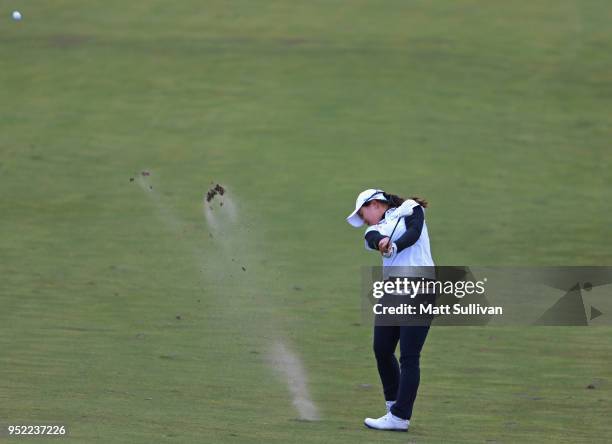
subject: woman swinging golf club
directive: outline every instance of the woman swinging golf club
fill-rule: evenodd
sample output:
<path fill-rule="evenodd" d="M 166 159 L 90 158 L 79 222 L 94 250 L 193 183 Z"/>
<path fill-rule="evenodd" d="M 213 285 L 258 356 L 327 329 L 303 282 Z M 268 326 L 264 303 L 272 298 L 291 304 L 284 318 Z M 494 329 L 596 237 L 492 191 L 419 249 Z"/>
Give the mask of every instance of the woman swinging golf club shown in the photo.
<path fill-rule="evenodd" d="M 383 258 L 383 270 L 387 267 L 415 267 L 433 271 L 434 264 L 431 256 L 428 233 L 424 218 L 424 210 L 427 206 L 427 201 L 417 197 L 407 199 L 376 189 L 367 189 L 358 195 L 354 210 L 346 219 L 353 227 L 360 227 L 365 223 L 368 227 L 365 233 L 365 245 L 368 250 L 379 251 Z M 380 430 L 407 431 L 409 426 L 420 380 L 419 360 L 421 351 L 429 330 L 429 325 L 374 325 L 373 348 L 386 402 L 386 414 L 377 419 L 366 418 L 364 422 L 367 427 Z M 400 344 L 400 365 L 394 355 L 398 340 Z"/>

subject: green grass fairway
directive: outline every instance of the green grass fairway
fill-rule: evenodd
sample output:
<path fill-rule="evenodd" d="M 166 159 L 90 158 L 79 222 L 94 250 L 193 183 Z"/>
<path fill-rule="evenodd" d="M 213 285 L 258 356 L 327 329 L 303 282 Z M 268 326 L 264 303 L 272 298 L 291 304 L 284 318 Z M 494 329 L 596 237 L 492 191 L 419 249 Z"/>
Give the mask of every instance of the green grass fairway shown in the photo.
<path fill-rule="evenodd" d="M 371 326 L 361 322 L 361 266 L 379 264 L 380 258 L 363 248 L 362 232 L 345 223 L 358 192 L 374 186 L 405 196 L 420 195 L 430 200 L 427 218 L 434 260 L 440 265 L 612 265 L 612 6 L 609 0 L 321 1 L 148 1 L 0 0 L 0 423 L 67 423 L 74 443 L 440 443 L 609 442 L 612 431 L 612 327 L 492 328 L 432 328 L 421 357 L 421 385 L 409 434 L 377 432 L 363 428 L 363 417 L 384 414 L 384 401 L 371 345 Z M 281 339 L 301 361 L 320 421 L 300 421 L 285 376 L 273 368 L 270 348 Z M 215 182 L 227 187 L 223 208 L 216 199 L 206 219 L 202 197 Z M 24 14 L 20 23 L 9 18 L 15 8 Z"/>

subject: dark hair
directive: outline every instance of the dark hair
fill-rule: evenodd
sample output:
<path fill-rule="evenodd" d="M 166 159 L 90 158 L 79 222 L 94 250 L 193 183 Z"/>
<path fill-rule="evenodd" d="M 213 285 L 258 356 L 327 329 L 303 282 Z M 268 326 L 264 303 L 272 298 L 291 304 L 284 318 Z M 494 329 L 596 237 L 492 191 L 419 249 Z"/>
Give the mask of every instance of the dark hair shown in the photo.
<path fill-rule="evenodd" d="M 399 207 L 406 199 L 394 194 L 383 192 L 383 196 L 388 200 L 385 201 L 377 199 L 373 199 L 384 203 L 388 203 L 389 207 L 393 208 L 394 207 Z M 428 204 L 427 200 L 416 196 L 413 196 L 409 198 L 415 201 L 424 208 L 427 208 Z M 367 201 L 366 206 L 370 203 Z"/>

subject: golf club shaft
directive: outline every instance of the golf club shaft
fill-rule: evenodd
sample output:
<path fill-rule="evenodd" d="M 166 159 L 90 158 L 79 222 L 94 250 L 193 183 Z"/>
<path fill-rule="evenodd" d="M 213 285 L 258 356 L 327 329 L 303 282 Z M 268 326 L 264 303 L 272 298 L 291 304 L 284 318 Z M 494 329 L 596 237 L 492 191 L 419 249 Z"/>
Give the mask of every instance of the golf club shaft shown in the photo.
<path fill-rule="evenodd" d="M 402 218 L 403 217 L 399 217 L 395 225 L 393 230 L 392 231 L 390 236 L 389 237 L 389 244 L 392 245 L 392 237 L 399 223 Z"/>

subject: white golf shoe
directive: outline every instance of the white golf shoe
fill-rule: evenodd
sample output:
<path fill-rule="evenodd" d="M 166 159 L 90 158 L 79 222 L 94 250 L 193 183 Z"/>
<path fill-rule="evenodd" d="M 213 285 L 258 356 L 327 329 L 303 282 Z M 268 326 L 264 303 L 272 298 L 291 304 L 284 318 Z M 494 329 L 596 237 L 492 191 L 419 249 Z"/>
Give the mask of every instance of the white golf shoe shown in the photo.
<path fill-rule="evenodd" d="M 387 413 L 387 414 L 377 419 L 370 418 L 366 418 L 364 422 L 365 426 L 372 429 L 382 430 L 399 431 L 407 431 L 409 426 L 410 420 L 404 419 L 397 417 L 390 412 Z"/>

